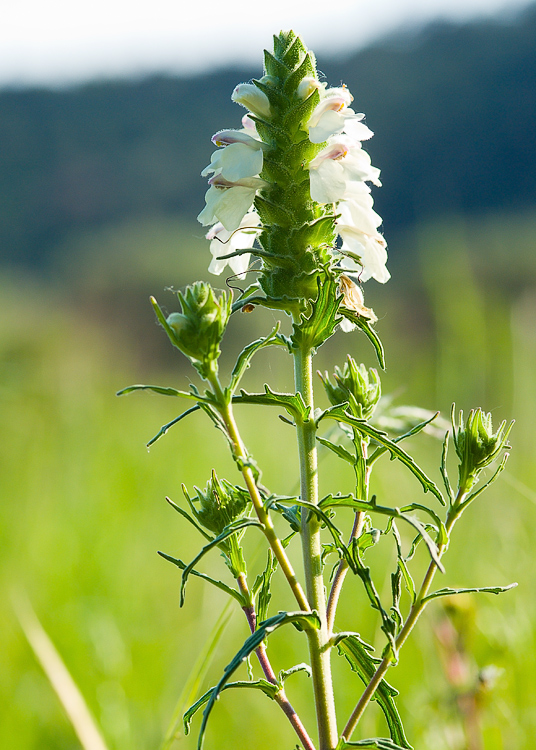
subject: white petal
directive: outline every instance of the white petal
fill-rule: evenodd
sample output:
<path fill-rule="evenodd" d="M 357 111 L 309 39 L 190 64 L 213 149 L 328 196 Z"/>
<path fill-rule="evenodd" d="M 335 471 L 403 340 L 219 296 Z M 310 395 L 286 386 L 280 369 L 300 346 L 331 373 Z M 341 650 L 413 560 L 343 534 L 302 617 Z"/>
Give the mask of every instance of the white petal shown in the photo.
<path fill-rule="evenodd" d="M 262 170 L 263 158 L 262 150 L 254 148 L 242 143 L 233 143 L 218 151 L 214 156 L 212 164 L 216 168 L 223 178 L 231 182 L 235 182 L 241 179 L 257 175 Z"/>
<path fill-rule="evenodd" d="M 345 125 L 345 116 L 340 112 L 332 110 L 328 110 L 322 114 L 315 125 L 309 127 L 309 140 L 313 143 L 317 144 L 326 141 L 329 137 L 342 132 Z"/>
<path fill-rule="evenodd" d="M 310 191 L 312 200 L 322 203 L 331 203 L 339 200 L 343 198 L 346 187 L 346 183 L 344 174 L 344 170 L 339 161 L 326 159 L 315 169 L 310 169 Z"/>
<path fill-rule="evenodd" d="M 349 116 L 345 118 L 344 128 L 344 132 L 358 141 L 368 140 L 375 134 L 363 123 L 360 120 L 362 119 L 362 115 L 355 115 L 353 116 Z"/>
<path fill-rule="evenodd" d="M 254 188 L 236 186 L 221 191 L 221 195 L 217 204 L 214 208 L 214 214 L 228 231 L 235 231 L 240 225 L 241 221 L 252 205 L 256 191 Z"/>

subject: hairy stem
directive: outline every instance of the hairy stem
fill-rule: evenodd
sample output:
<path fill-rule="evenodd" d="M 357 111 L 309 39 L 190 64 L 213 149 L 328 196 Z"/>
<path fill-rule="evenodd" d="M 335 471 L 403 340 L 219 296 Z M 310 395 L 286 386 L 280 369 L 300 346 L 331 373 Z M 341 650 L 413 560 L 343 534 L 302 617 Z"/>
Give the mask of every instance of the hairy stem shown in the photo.
<path fill-rule="evenodd" d="M 271 548 L 293 592 L 301 611 L 310 611 L 311 608 L 301 585 L 297 578 L 281 541 L 275 531 L 271 517 L 265 508 L 252 471 L 247 462 L 248 458 L 246 449 L 239 433 L 234 417 L 232 406 L 226 397 L 216 376 L 209 379 L 220 404 L 220 413 L 225 423 L 226 428 L 233 447 L 233 454 L 240 462 L 241 470 L 257 516 L 263 527 L 264 533 Z"/>
<path fill-rule="evenodd" d="M 301 533 L 307 596 L 312 608 L 317 611 L 321 624 L 320 630 L 308 631 L 310 657 L 317 716 L 320 750 L 333 750 L 337 744 L 338 739 L 330 660 L 329 632 L 326 615 L 326 605 L 321 555 L 322 551 L 320 532 L 320 524 L 317 517 L 302 508 L 302 526 Z M 318 479 L 315 423 L 313 419 L 314 406 L 312 378 L 312 352 L 298 349 L 294 353 L 296 390 L 302 394 L 305 403 L 310 409 L 310 417 L 306 422 L 297 421 L 297 432 L 299 452 L 300 468 L 301 500 L 318 505 Z"/>
<path fill-rule="evenodd" d="M 284 712 L 306 750 L 315 750 L 315 747 L 302 722 L 287 697 L 284 689 L 282 686 L 275 696 L 275 700 Z M 269 660 L 264 642 L 256 649 L 256 654 L 260 665 L 265 676 L 268 682 L 277 685 L 278 680 Z M 256 628 L 256 614 L 254 604 L 243 607 L 251 633 L 254 633 Z M 250 595 L 246 580 L 245 575 L 241 574 L 237 579 L 238 584 L 241 591 L 245 596 L 246 600 L 250 600 Z"/>
<path fill-rule="evenodd" d="M 379 665 L 357 704 L 342 733 L 343 737 L 348 741 L 363 713 L 389 668 L 394 660 L 392 649 L 389 649 Z M 423 601 L 429 590 L 437 569 L 437 564 L 432 560 L 429 565 L 421 586 L 414 603 L 411 608 L 407 618 L 396 640 L 396 649 L 398 652 L 409 636 L 427 603 Z M 463 493 L 459 492 L 455 502 L 448 515 L 445 527 L 447 534 L 447 542 L 439 546 L 437 552 L 439 560 L 447 549 L 452 529 L 460 514 L 457 506 L 463 502 Z"/>

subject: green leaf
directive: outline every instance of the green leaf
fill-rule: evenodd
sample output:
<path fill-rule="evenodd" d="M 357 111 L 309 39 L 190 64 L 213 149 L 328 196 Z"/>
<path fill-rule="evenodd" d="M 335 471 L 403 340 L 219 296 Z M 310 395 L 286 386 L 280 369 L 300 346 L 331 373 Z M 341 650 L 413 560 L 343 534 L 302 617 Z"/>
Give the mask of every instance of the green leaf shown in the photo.
<path fill-rule="evenodd" d="M 337 284 L 334 278 L 326 273 L 323 283 L 319 275 L 317 280 L 318 284 L 318 294 L 316 300 L 309 303 L 312 309 L 308 318 L 302 313 L 299 324 L 293 323 L 292 345 L 296 348 L 317 348 L 332 335 L 340 320 L 337 316 L 341 297 L 337 290 Z"/>
<path fill-rule="evenodd" d="M 192 569 L 189 574 L 199 577 L 215 586 L 237 600 L 241 607 L 245 607 L 247 603 L 244 598 L 240 593 L 221 581 L 214 579 L 209 576 L 194 569 Z M 179 569 L 184 571 L 187 566 L 182 560 L 173 557 L 160 551 L 158 553 L 161 557 L 177 566 Z"/>
<path fill-rule="evenodd" d="M 169 497 L 166 497 L 166 500 L 171 507 L 175 510 L 187 520 L 209 541 L 214 538 L 206 532 L 197 522 L 197 521 L 184 510 L 170 499 Z"/>
<path fill-rule="evenodd" d="M 333 452 L 338 456 L 349 463 L 353 466 L 355 466 L 357 461 L 356 457 L 354 456 L 342 446 L 334 443 L 324 438 L 317 436 L 316 440 Z"/>
<path fill-rule="evenodd" d="M 232 660 L 225 668 L 223 675 L 218 684 L 212 689 L 211 694 L 203 714 L 203 718 L 198 741 L 198 750 L 201 750 L 208 720 L 214 704 L 222 690 L 234 673 L 246 658 L 257 648 L 267 636 L 280 627 L 289 623 L 296 623 L 306 627 L 313 627 L 317 629 L 320 627 L 320 620 L 317 614 L 313 612 L 280 612 L 280 613 L 260 623 L 256 631 L 248 638 Z"/>
<path fill-rule="evenodd" d="M 301 393 L 291 394 L 278 393 L 273 391 L 265 384 L 265 393 L 257 394 L 250 394 L 243 390 L 240 391 L 240 395 L 233 397 L 233 403 L 257 404 L 282 407 L 298 422 L 302 423 L 308 421 L 310 408 L 306 406 Z"/>
<path fill-rule="evenodd" d="M 194 568 L 204 555 L 223 541 L 244 528 L 252 526 L 262 529 L 264 528 L 259 522 L 253 519 L 242 519 L 233 522 L 226 527 L 221 534 L 220 534 L 203 547 L 198 554 L 183 570 L 180 594 L 180 606 L 182 607 L 184 603 L 184 590 L 188 577 L 192 572 Z"/>
<path fill-rule="evenodd" d="M 253 596 L 258 597 L 257 602 L 257 619 L 262 622 L 267 616 L 268 608 L 271 597 L 270 586 L 272 576 L 277 568 L 278 564 L 271 550 L 268 550 L 268 556 L 266 568 L 263 573 L 256 578 L 251 590 Z"/>
<path fill-rule="evenodd" d="M 368 685 L 376 671 L 379 660 L 372 657 L 370 652 L 373 648 L 365 644 L 356 633 L 343 633 L 341 638 L 337 645 L 339 654 L 345 657 L 353 670 L 357 673 L 365 685 Z M 406 738 L 401 719 L 393 699 L 399 692 L 382 679 L 372 699 L 376 701 L 385 715 L 392 741 L 399 744 L 384 745 L 388 748 L 403 748 L 411 750 L 411 746 Z M 343 747 L 351 747 L 354 743 L 348 743 Z M 372 742 L 372 740 L 364 740 L 360 742 Z M 374 744 L 369 747 L 381 747 Z M 386 743 L 391 740 L 381 740 Z"/>
<path fill-rule="evenodd" d="M 161 437 L 167 433 L 169 429 L 190 414 L 202 408 L 199 403 L 184 412 L 176 418 L 162 427 L 156 435 L 147 443 L 147 447 L 151 446 L 158 441 Z"/>
<path fill-rule="evenodd" d="M 229 383 L 228 391 L 233 394 L 237 387 L 245 371 L 249 368 L 251 359 L 259 350 L 276 342 L 277 335 L 280 327 L 280 323 L 278 323 L 271 333 L 267 336 L 263 338 L 261 337 L 244 348 L 240 354 L 231 375 L 230 385 Z"/>
<path fill-rule="evenodd" d="M 411 516 L 397 508 L 376 505 L 375 496 L 372 497 L 370 502 L 362 501 L 356 499 L 349 495 L 345 496 L 338 496 L 328 495 L 320 501 L 319 508 L 340 507 L 347 507 L 355 510 L 381 514 L 394 518 L 399 518 L 414 527 L 418 532 L 427 546 L 430 554 L 432 558 L 440 570 L 444 573 L 444 568 L 438 556 L 436 545 L 426 530 L 426 525 L 422 524 L 417 518 Z M 412 506 L 405 506 L 409 508 L 417 504 L 412 504 Z M 423 508 L 426 506 L 419 506 L 418 507 Z M 426 509 L 431 513 L 430 509 Z"/>
<path fill-rule="evenodd" d="M 286 679 L 292 675 L 297 673 L 302 672 L 306 673 L 308 677 L 312 677 L 312 672 L 311 668 L 308 664 L 304 663 L 299 664 L 294 666 L 287 670 L 281 670 L 279 673 L 278 678 L 281 685 L 285 682 Z"/>
<path fill-rule="evenodd" d="M 354 558 L 346 546 L 343 541 L 343 534 L 324 511 L 318 506 L 310 502 L 296 499 L 294 504 L 300 507 L 306 508 L 317 516 L 325 525 L 332 535 L 336 547 L 339 551 L 340 555 L 345 559 L 354 573 L 357 572 Z M 271 507 L 280 512 L 285 516 L 284 510 L 291 510 L 279 502 L 273 502 Z"/>
<path fill-rule="evenodd" d="M 188 398 L 194 400 L 199 400 L 199 397 L 192 393 L 181 391 L 171 387 L 165 387 L 141 384 L 135 384 L 119 391 L 115 394 L 118 396 L 126 395 L 135 391 L 139 391 L 148 390 L 163 395 Z"/>
<path fill-rule="evenodd" d="M 423 487 L 425 493 L 431 491 L 444 506 L 445 502 L 440 491 L 435 484 L 414 461 L 412 457 L 408 454 L 393 441 L 389 439 L 386 433 L 374 427 L 365 420 L 359 419 L 346 412 L 344 404 L 333 407 L 329 408 L 323 412 L 317 420 L 317 425 L 323 418 L 328 418 L 345 423 L 357 429 L 360 434 L 368 436 L 384 447 L 390 452 L 392 459 L 396 458 L 404 464 L 417 478 Z"/>
<path fill-rule="evenodd" d="M 440 469 L 446 491 L 448 496 L 451 504 L 455 501 L 455 496 L 448 476 L 447 467 L 447 458 L 448 448 L 449 432 L 447 431 L 444 438 L 443 445 L 441 463 Z"/>
<path fill-rule="evenodd" d="M 370 749 L 385 750 L 404 750 L 411 746 L 407 745 L 400 745 L 387 738 L 376 738 L 364 739 L 356 741 L 346 741 L 343 737 L 337 746 L 336 750 L 352 750 L 352 748 Z"/>
<path fill-rule="evenodd" d="M 404 579 L 406 588 L 411 597 L 412 603 L 415 603 L 416 597 L 416 591 L 414 582 L 402 553 L 401 540 L 395 521 L 393 519 L 392 524 L 392 532 L 395 539 L 397 550 L 398 566 Z"/>
<path fill-rule="evenodd" d="M 422 599 L 423 603 L 435 598 L 467 593 L 490 593 L 498 595 L 517 587 L 518 584 L 515 582 L 507 586 L 464 588 L 460 588 L 456 589 L 447 587 L 436 591 L 428 595 Z"/>
<path fill-rule="evenodd" d="M 509 457 L 509 453 L 505 453 L 501 462 L 498 466 L 496 470 L 489 480 L 477 490 L 470 495 L 465 501 L 458 506 L 458 513 L 460 514 L 467 506 L 471 502 L 494 482 L 502 472 L 504 469 Z"/>
<path fill-rule="evenodd" d="M 391 647 L 394 658 L 398 658 L 396 645 L 397 625 L 396 621 L 389 615 L 383 607 L 378 593 L 372 580 L 370 569 L 363 564 L 359 552 L 359 548 L 356 539 L 353 546 L 354 556 L 354 569 L 361 579 L 372 607 L 380 613 L 382 623 L 380 627 L 386 636 Z"/>
<path fill-rule="evenodd" d="M 221 688 L 220 692 L 230 688 L 248 688 L 259 689 L 266 695 L 273 700 L 279 689 L 279 685 L 271 683 L 264 679 L 253 681 L 239 681 L 228 683 Z M 183 718 L 185 735 L 189 734 L 191 722 L 196 712 L 209 701 L 215 688 L 211 688 L 192 705 L 184 714 Z"/>
<path fill-rule="evenodd" d="M 365 333 L 375 350 L 379 365 L 383 371 L 385 368 L 385 358 L 383 346 L 381 340 L 368 319 L 362 316 L 355 314 L 350 311 L 340 307 L 339 313 L 356 325 Z"/>

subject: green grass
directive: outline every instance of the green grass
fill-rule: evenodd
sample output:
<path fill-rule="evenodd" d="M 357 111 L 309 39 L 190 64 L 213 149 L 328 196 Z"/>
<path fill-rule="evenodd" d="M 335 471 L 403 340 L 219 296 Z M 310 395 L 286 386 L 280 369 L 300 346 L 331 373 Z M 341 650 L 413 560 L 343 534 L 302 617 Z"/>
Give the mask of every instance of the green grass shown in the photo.
<path fill-rule="evenodd" d="M 179 609 L 179 572 L 156 555 L 158 549 L 186 558 L 193 558 L 201 541 L 163 499 L 168 495 L 180 502 L 180 483 L 204 485 L 212 467 L 232 480 L 235 473 L 221 436 L 196 413 L 147 452 L 145 442 L 181 408 L 174 400 L 143 393 L 116 400 L 114 392 L 129 383 L 147 381 L 185 387 L 189 373 L 155 325 L 146 297 L 153 292 L 172 310 L 173 298 L 161 291 L 166 284 L 191 280 L 203 272 L 208 250 L 179 226 L 153 224 L 112 228 L 97 236 L 73 239 L 73 259 L 86 247 L 85 265 L 60 263 L 64 279 L 45 285 L 21 278 L 4 278 L 0 306 L 0 425 L 1 429 L 0 584 L 4 606 L 0 611 L 0 747 L 22 750 L 81 747 L 21 632 L 10 604 L 10 592 L 24 589 L 96 716 L 111 750 L 159 748 L 179 695 L 225 601 L 200 581 L 190 581 L 184 609 Z M 366 285 L 367 302 L 375 308 L 388 354 L 385 391 L 403 388 L 398 400 L 448 411 L 452 398 L 465 409 L 481 405 L 499 419 L 515 416 L 512 459 L 505 477 L 464 517 L 446 561 L 447 573 L 441 585 L 503 585 L 517 579 L 519 588 L 498 598 L 485 595 L 464 600 L 457 613 L 471 670 L 494 664 L 504 670 L 493 689 L 480 697 L 485 750 L 531 749 L 536 728 L 536 621 L 534 547 L 536 504 L 533 431 L 536 418 L 536 333 L 536 267 L 531 217 L 515 220 L 494 218 L 465 225 L 456 220 L 422 228 L 406 241 L 419 250 L 418 282 L 396 277 L 383 288 Z M 415 748 L 458 750 L 459 718 L 433 630 L 440 628 L 444 609 L 432 606 L 389 679 L 401 690 L 399 704 Z M 207 747 L 236 748 L 239 735 L 244 748 L 294 747 L 294 739 L 274 704 L 262 695 L 227 692 L 218 703 L 209 728 Z M 238 413 L 245 437 L 263 469 L 265 482 L 278 492 L 295 490 L 293 432 L 272 413 L 244 406 Z M 379 499 L 392 504 L 423 499 L 418 483 L 387 459 L 374 487 Z M 376 620 L 356 580 L 349 581 L 340 616 L 340 629 L 358 628 L 365 639 L 374 639 Z M 260 354 L 248 376 L 248 388 L 259 388 L 266 378 L 278 388 L 290 387 L 290 363 L 280 351 Z M 248 633 L 241 611 L 235 612 L 201 689 L 212 685 Z M 319 351 L 318 368 L 341 362 L 347 350 L 373 366 L 373 352 L 358 335 L 339 336 Z M 223 369 L 229 368 L 240 342 L 273 325 L 274 315 L 257 313 L 235 320 Z M 270 651 L 277 670 L 307 659 L 302 636 L 288 632 L 275 634 Z M 334 657 L 342 723 L 358 697 L 360 686 L 344 661 Z M 427 471 L 438 481 L 439 444 L 424 436 L 412 444 Z M 351 480 L 331 455 L 322 459 L 325 488 L 345 491 Z M 289 681 L 289 694 L 311 726 L 308 679 L 298 674 Z M 393 561 L 387 547 L 373 551 L 370 560 L 386 595 L 390 582 L 381 576 L 384 563 Z M 517 229 L 519 270 L 500 255 Z M 169 277 L 180 231 L 187 238 L 175 278 Z M 373 709 L 364 722 L 367 735 L 386 731 Z M 262 565 L 265 552 L 253 531 L 248 545 L 257 556 L 252 574 Z M 272 613 L 293 604 L 279 582 L 280 597 L 272 602 Z M 223 577 L 218 553 L 207 558 L 205 571 Z M 195 748 L 197 721 L 190 737 L 177 740 L 176 748 Z M 89 260 L 94 246 L 102 248 L 95 270 Z M 490 266 L 483 262 L 480 244 L 489 249 Z"/>

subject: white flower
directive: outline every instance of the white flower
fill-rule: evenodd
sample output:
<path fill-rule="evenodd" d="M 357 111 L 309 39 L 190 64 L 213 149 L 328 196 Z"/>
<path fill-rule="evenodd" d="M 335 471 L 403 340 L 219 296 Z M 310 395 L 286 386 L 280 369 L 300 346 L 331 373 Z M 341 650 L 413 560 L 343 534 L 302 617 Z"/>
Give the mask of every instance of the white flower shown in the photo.
<path fill-rule="evenodd" d="M 342 273 L 339 278 L 339 291 L 343 296 L 341 306 L 368 320 L 372 323 L 377 322 L 377 317 L 372 309 L 365 307 L 363 293 L 359 286 L 349 277 Z M 354 329 L 357 326 L 345 317 L 341 321 L 340 326 L 343 331 L 348 332 Z"/>
<path fill-rule="evenodd" d="M 250 141 L 259 145 L 254 147 L 248 143 L 236 141 L 213 153 L 211 157 L 211 162 L 201 173 L 202 176 L 208 176 L 211 172 L 215 175 L 220 175 L 225 179 L 232 182 L 245 178 L 252 177 L 258 175 L 262 169 L 263 163 L 263 155 L 260 143 L 251 138 Z"/>
<path fill-rule="evenodd" d="M 369 139 L 374 134 L 361 121 L 365 115 L 361 113 L 356 114 L 349 106 L 353 98 L 346 86 L 340 88 L 333 88 L 325 90 L 321 101 L 314 110 L 308 123 L 309 133 L 309 140 L 313 143 L 321 143 L 333 136 L 344 132 L 359 141 Z"/>
<path fill-rule="evenodd" d="M 339 202 L 337 211 L 340 215 L 336 219 L 337 230 L 343 241 L 340 253 L 344 256 L 341 262 L 342 267 L 359 274 L 360 281 L 365 281 L 372 277 L 382 284 L 389 280 L 390 275 L 386 267 L 387 258 L 386 243 L 382 235 L 377 231 L 382 222 L 381 217 L 372 209 L 373 203 L 369 188 L 364 184 L 355 183 L 351 199 Z M 345 256 L 345 252 L 352 254 Z M 358 260 L 351 256 L 358 256 Z"/>
<path fill-rule="evenodd" d="M 249 253 L 226 259 L 219 259 L 223 255 L 228 255 L 239 250 L 252 248 L 259 230 L 260 218 L 256 212 L 249 212 L 243 218 L 238 229 L 232 232 L 226 230 L 221 222 L 216 223 L 205 237 L 211 241 L 210 248 L 213 257 L 208 270 L 218 276 L 228 264 L 236 275 L 244 274 L 248 269 L 250 258 Z"/>
<path fill-rule="evenodd" d="M 233 101 L 245 107 L 253 113 L 262 117 L 269 117 L 271 113 L 270 103 L 266 94 L 253 84 L 242 83 L 236 86 L 231 97 Z"/>
<path fill-rule="evenodd" d="M 328 145 L 309 163 L 311 199 L 321 203 L 332 203 L 346 198 L 353 182 L 371 181 L 378 186 L 382 185 L 379 179 L 380 170 L 372 166 L 369 155 L 361 148 L 360 142 L 348 136 L 341 135 L 328 138 Z"/>
<path fill-rule="evenodd" d="M 203 225 L 207 226 L 220 221 L 227 231 L 232 232 L 238 228 L 244 216 L 251 207 L 257 190 L 268 185 L 265 181 L 257 177 L 243 178 L 234 182 L 227 181 L 220 175 L 215 175 L 209 182 L 210 186 L 205 196 L 206 205 L 196 219 Z"/>

